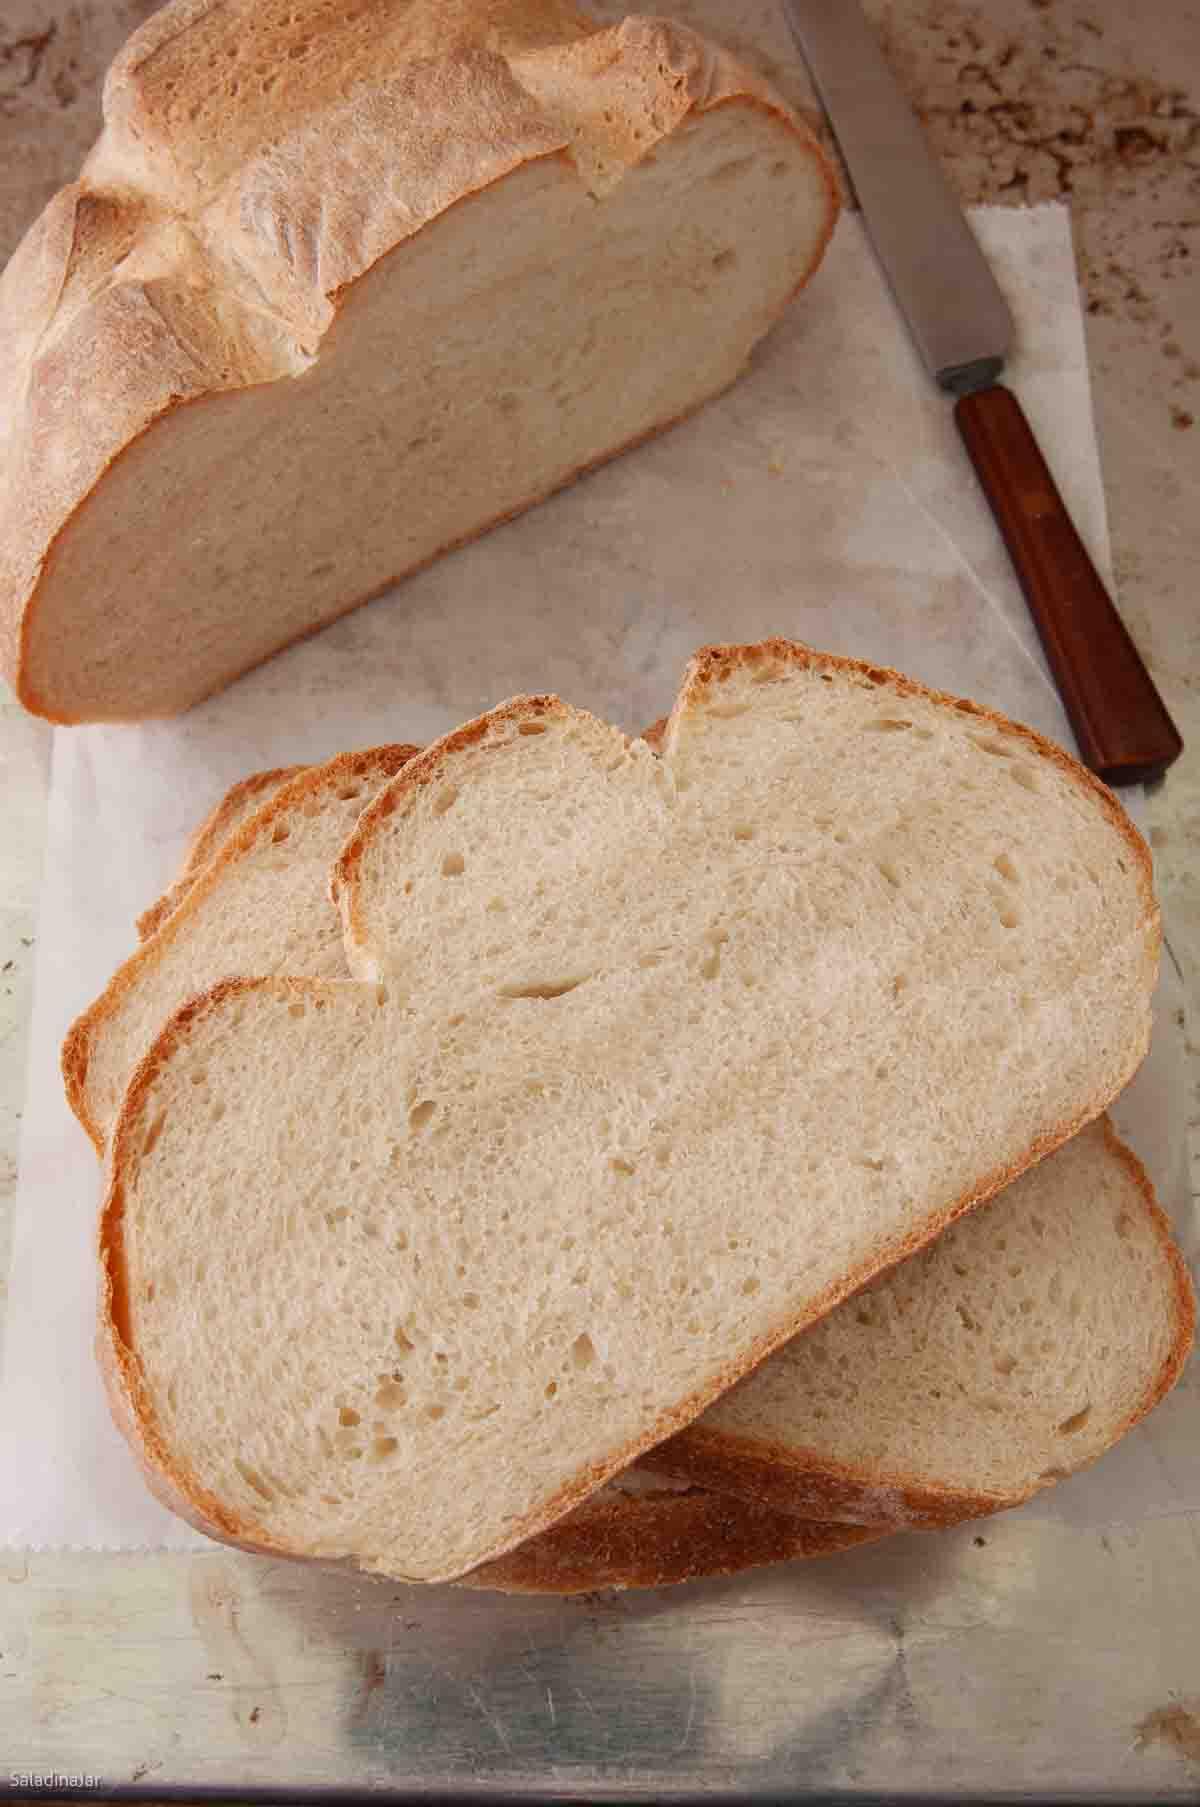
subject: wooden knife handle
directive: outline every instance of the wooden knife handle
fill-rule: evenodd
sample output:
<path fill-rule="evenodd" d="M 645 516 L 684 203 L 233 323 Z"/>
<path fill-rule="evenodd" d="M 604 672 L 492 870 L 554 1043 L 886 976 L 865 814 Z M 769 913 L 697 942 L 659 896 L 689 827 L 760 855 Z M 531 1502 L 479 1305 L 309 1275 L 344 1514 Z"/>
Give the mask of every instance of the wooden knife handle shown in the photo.
<path fill-rule="evenodd" d="M 1002 385 L 991 385 L 960 398 L 955 407 L 956 421 L 1013 562 L 1086 765 L 1112 786 L 1157 779 L 1182 752 L 1182 741 L 1143 662 L 1075 528 L 1018 400 Z"/>

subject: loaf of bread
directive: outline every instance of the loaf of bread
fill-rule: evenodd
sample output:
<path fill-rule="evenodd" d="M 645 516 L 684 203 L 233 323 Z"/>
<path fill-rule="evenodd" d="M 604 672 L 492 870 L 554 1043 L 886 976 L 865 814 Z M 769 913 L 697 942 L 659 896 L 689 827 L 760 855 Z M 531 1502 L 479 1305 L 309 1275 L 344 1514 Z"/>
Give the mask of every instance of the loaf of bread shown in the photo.
<path fill-rule="evenodd" d="M 332 12 L 319 0 L 173 0 L 136 32 L 109 72 L 103 133 L 77 181 L 53 199 L 13 257 L 0 286 L 0 662 L 26 707 L 57 722 L 134 719 L 175 713 L 444 552 L 535 502 L 606 458 L 673 423 L 725 388 L 821 258 L 837 211 L 834 177 L 814 137 L 760 80 L 684 27 L 641 16 L 599 31 L 565 0 L 371 0 Z"/>
<path fill-rule="evenodd" d="M 161 1488 L 207 1527 L 266 1549 L 345 1558 L 410 1579 L 453 1578 L 543 1529 L 789 1338 L 1097 1113 L 1144 1051 L 1158 932 L 1144 849 L 1109 792 L 1036 735 L 886 673 L 771 643 L 700 655 L 669 721 L 663 759 L 553 699 L 518 699 L 408 763 L 366 809 L 337 871 L 354 957 L 388 976 L 383 986 L 234 980 L 182 1010 L 137 1072 L 121 1111 L 104 1222 L 104 1340 L 115 1404 Z M 270 1279 L 230 1305 L 233 1268 Z"/>

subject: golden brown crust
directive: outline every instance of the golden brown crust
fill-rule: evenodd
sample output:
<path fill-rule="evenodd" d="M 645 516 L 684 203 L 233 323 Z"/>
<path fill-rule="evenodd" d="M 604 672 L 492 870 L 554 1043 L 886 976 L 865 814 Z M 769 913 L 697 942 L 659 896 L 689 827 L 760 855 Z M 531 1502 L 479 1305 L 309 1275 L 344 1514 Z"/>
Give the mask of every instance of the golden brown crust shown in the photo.
<path fill-rule="evenodd" d="M 419 750 L 408 744 L 340 755 L 323 765 L 308 769 L 286 785 L 231 838 L 200 876 L 175 911 L 164 920 L 154 937 L 144 943 L 123 963 L 99 997 L 74 1021 L 62 1045 L 61 1066 L 68 1102 L 99 1153 L 104 1154 L 104 1134 L 90 1107 L 87 1089 L 88 1072 L 94 1036 L 133 988 L 142 982 L 177 936 L 185 934 L 192 917 L 210 894 L 220 886 L 229 867 L 251 853 L 280 817 L 331 786 L 368 775 L 393 776 Z"/>
<path fill-rule="evenodd" d="M 136 929 L 140 940 L 147 940 L 178 906 L 200 872 L 211 860 L 237 823 L 245 818 L 257 800 L 308 770 L 307 766 L 296 765 L 257 772 L 235 782 L 205 818 L 193 835 L 178 873 L 166 892 L 137 918 Z"/>
<path fill-rule="evenodd" d="M 518 1548 L 462 1577 L 459 1586 L 508 1592 L 564 1595 L 607 1588 L 662 1587 L 700 1578 L 727 1575 L 767 1564 L 825 1556 L 879 1540 L 889 1534 L 886 1528 L 812 1522 L 769 1507 L 696 1489 L 683 1493 L 666 1491 L 635 1495 L 613 1492 L 594 1495 L 562 1520 Z"/>

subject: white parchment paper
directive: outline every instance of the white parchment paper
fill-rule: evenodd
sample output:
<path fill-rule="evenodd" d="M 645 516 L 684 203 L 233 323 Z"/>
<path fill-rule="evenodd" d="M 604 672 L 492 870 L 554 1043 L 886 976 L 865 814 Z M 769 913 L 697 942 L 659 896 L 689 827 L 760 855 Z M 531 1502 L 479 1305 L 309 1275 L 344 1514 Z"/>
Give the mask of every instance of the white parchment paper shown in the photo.
<path fill-rule="evenodd" d="M 854 217 L 843 219 L 824 267 L 732 393 L 668 436 L 629 455 L 276 660 L 177 722 L 58 731 L 55 739 L 47 857 L 0 1410 L 0 1543 L 11 1546 L 188 1549 L 206 1543 L 150 1498 L 108 1416 L 91 1357 L 98 1164 L 63 1100 L 56 1064 L 61 1034 L 134 946 L 133 920 L 171 876 L 187 835 L 229 783 L 260 766 L 319 760 L 347 747 L 430 738 L 518 690 L 553 690 L 635 731 L 669 708 L 684 661 L 700 643 L 779 634 L 904 670 L 936 686 L 970 695 L 1073 745 L 998 534 L 959 444 L 950 409 L 919 364 Z M 1105 569 L 1109 551 L 1068 222 L 1064 210 L 980 210 L 973 221 L 1017 318 L 1019 351 L 1010 374 L 1092 554 Z M 1113 1523 L 1200 1505 L 1199 1401 L 1183 1390 L 1095 1471 L 1048 1493 L 1025 1510 Z M 1154 1056 L 1117 1112 L 1170 1206 L 1186 1200 L 1173 1002 L 1167 989 Z"/>

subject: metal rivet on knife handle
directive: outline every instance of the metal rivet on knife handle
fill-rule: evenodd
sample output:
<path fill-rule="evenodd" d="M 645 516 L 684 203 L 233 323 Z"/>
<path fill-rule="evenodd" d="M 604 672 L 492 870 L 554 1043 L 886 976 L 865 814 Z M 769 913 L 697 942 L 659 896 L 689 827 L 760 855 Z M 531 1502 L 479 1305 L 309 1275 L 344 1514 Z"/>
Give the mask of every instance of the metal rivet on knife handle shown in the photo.
<path fill-rule="evenodd" d="M 1077 739 L 1083 762 L 1111 785 L 1157 779 L 1180 754 L 1183 742 L 1071 519 L 1018 400 L 1008 388 L 998 384 L 962 397 L 954 407 L 957 424 L 1010 554 Z"/>

